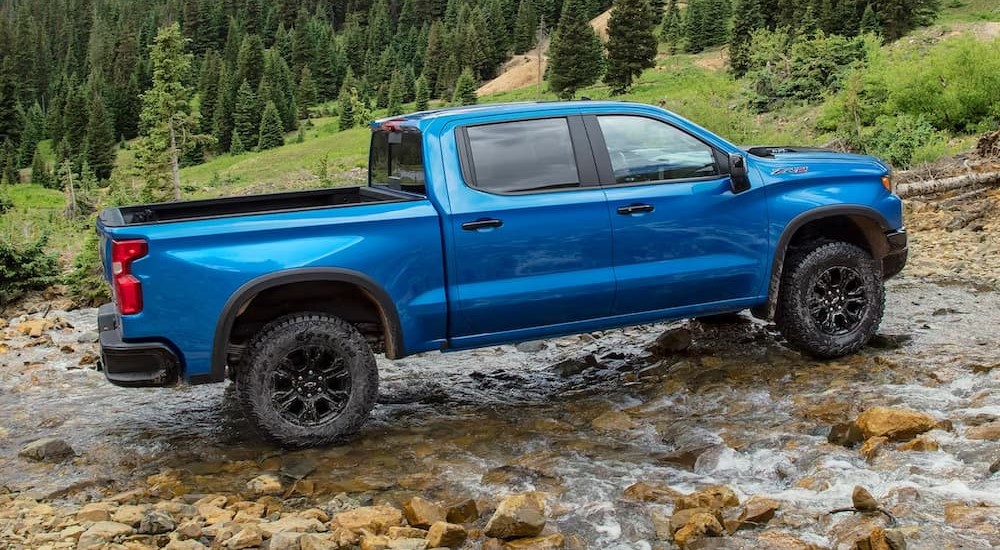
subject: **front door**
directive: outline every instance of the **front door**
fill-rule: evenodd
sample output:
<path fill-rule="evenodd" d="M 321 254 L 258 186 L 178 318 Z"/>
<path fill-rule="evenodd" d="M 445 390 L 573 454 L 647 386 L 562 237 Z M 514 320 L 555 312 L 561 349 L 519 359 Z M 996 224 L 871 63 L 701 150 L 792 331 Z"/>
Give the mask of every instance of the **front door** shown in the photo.
<path fill-rule="evenodd" d="M 450 214 L 446 221 L 453 240 L 449 257 L 451 337 L 483 336 L 482 341 L 490 341 L 489 335 L 609 316 L 614 294 L 611 227 L 604 190 L 600 187 L 592 154 L 581 118 L 573 116 L 473 125 L 456 131 L 461 162 L 461 182 L 449 182 Z"/>
<path fill-rule="evenodd" d="M 724 174 L 716 153 L 711 146 L 667 122 L 642 116 L 599 115 L 587 119 L 608 199 L 608 209 L 614 232 L 614 260 L 617 288 L 613 314 L 625 314 L 752 298 L 760 292 L 767 251 L 766 197 L 761 186 L 736 195 L 731 191 L 729 176 Z"/>

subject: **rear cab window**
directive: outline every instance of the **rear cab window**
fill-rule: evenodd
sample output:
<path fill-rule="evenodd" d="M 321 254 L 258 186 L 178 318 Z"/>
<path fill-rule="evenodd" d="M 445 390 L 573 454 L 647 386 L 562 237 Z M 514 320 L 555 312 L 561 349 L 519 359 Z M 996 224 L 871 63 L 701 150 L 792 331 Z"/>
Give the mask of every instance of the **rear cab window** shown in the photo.
<path fill-rule="evenodd" d="M 389 131 L 380 129 L 373 131 L 370 150 L 369 169 L 369 185 L 383 185 L 394 189 L 422 195 L 426 195 L 426 180 L 423 153 L 422 135 L 418 131 L 407 129 L 400 131 Z"/>
<path fill-rule="evenodd" d="M 517 194 L 579 188 L 581 184 L 581 176 L 577 153 L 580 146 L 575 146 L 571 126 L 579 120 L 563 117 L 521 120 L 463 127 L 459 133 L 463 175 L 468 186 L 484 192 L 498 194 Z"/>

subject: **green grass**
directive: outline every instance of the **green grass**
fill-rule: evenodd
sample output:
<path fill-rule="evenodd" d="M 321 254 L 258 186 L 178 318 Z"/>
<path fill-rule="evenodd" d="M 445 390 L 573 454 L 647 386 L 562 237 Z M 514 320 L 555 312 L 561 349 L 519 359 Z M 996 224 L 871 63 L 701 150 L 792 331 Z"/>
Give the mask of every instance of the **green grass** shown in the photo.
<path fill-rule="evenodd" d="M 1000 21 L 1000 4 L 995 0 L 942 0 L 942 9 L 936 22 L 941 23 L 977 22 L 982 21 Z"/>
<path fill-rule="evenodd" d="M 83 229 L 90 221 L 71 221 L 64 216 L 65 197 L 61 191 L 48 189 L 34 184 L 21 184 L 19 185 L 0 187 L 0 193 L 9 198 L 13 204 L 13 208 L 0 216 L 0 240 L 21 244 L 33 242 L 45 233 L 49 235 L 49 250 L 64 255 L 64 261 L 75 254 L 81 240 L 79 236 Z"/>

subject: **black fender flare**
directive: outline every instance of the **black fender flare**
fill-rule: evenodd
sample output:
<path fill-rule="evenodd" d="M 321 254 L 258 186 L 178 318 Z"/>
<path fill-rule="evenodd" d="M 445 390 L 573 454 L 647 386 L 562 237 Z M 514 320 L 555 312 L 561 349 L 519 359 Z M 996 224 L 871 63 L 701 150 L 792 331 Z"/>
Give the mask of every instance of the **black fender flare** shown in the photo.
<path fill-rule="evenodd" d="M 870 207 L 855 205 L 830 205 L 810 209 L 797 215 L 784 228 L 775 248 L 768 289 L 767 303 L 752 309 L 753 316 L 766 320 L 772 320 L 776 306 L 787 248 L 796 232 L 808 223 L 822 219 L 839 216 L 851 216 L 867 218 L 876 223 L 885 232 L 892 229 L 887 219 L 878 211 Z"/>
<path fill-rule="evenodd" d="M 323 281 L 353 284 L 365 292 L 377 307 L 386 331 L 386 357 L 397 358 L 402 356 L 403 337 L 398 312 L 390 295 L 378 284 L 368 276 L 360 272 L 342 268 L 328 268 L 318 267 L 290 269 L 261 276 L 244 284 L 231 295 L 224 306 L 217 321 L 213 342 L 210 374 L 191 378 L 191 384 L 221 382 L 226 379 L 227 355 L 230 335 L 236 319 L 243 309 L 248 304 L 261 292 L 270 288 L 294 283 Z"/>

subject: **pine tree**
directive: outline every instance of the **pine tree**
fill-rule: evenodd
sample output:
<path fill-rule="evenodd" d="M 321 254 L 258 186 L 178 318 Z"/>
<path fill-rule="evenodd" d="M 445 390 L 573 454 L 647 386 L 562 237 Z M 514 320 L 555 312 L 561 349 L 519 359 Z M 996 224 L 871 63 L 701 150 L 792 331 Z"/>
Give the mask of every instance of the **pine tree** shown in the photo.
<path fill-rule="evenodd" d="M 83 86 L 75 86 L 71 84 L 71 88 L 67 92 L 66 101 L 63 112 L 62 131 L 62 136 L 68 147 L 62 151 L 63 156 L 60 160 L 68 158 L 76 160 L 82 152 L 87 133 L 88 115 L 88 104 L 85 91 Z"/>
<path fill-rule="evenodd" d="M 513 44 L 513 50 L 515 54 L 522 54 L 534 48 L 536 44 L 536 31 L 539 23 L 533 0 L 520 0 L 517 13 L 515 20 L 514 33 L 512 38 Z"/>
<path fill-rule="evenodd" d="M 760 0 L 738 0 L 734 10 L 736 14 L 732 36 L 729 46 L 729 66 L 735 76 L 742 77 L 749 70 L 751 53 L 751 38 L 754 31 L 764 27 L 765 23 Z"/>
<path fill-rule="evenodd" d="M 260 129 L 258 139 L 258 150 L 266 150 L 284 145 L 284 130 L 279 112 L 273 101 L 269 101 L 263 113 L 260 125 Z"/>
<path fill-rule="evenodd" d="M 416 105 L 415 107 L 417 111 L 426 111 L 429 107 L 429 88 L 427 79 L 423 74 L 417 80 L 415 84 L 415 97 Z"/>
<path fill-rule="evenodd" d="M 209 136 L 198 134 L 199 121 L 196 113 L 191 113 L 191 90 L 184 82 L 191 69 L 192 55 L 185 53 L 186 41 L 177 22 L 159 29 L 150 53 L 153 72 L 152 87 L 142 95 L 143 107 L 141 116 L 142 134 L 136 148 L 136 169 L 148 179 L 143 195 L 145 200 L 164 200 L 172 196 L 176 201 L 181 198 L 179 164 L 181 158 L 188 149 L 211 141 Z"/>
<path fill-rule="evenodd" d="M 549 82 L 550 88 L 564 99 L 572 99 L 579 89 L 595 83 L 601 76 L 604 70 L 603 46 L 600 39 L 590 24 L 585 12 L 586 8 L 582 0 L 567 0 L 564 5 L 561 17 L 550 47 Z"/>
<path fill-rule="evenodd" d="M 85 140 L 85 151 L 86 161 L 99 180 L 105 180 L 109 178 L 114 167 L 116 158 L 116 142 L 114 134 L 114 126 L 102 97 L 94 92 L 90 105 L 88 116 L 87 134 Z"/>
<path fill-rule="evenodd" d="M 23 117 L 23 126 L 18 153 L 18 166 L 22 168 L 26 167 L 33 161 L 33 154 L 38 144 L 45 136 L 46 131 L 45 124 L 45 116 L 37 100 Z"/>
<path fill-rule="evenodd" d="M 608 26 L 607 69 L 604 80 L 610 87 L 613 95 L 625 93 L 630 89 L 634 79 L 642 74 L 643 70 L 654 67 L 657 50 L 657 42 L 654 31 L 655 20 L 648 0 L 617 0 L 612 9 Z"/>
<path fill-rule="evenodd" d="M 31 168 L 31 181 L 36 184 L 49 188 L 53 183 L 50 173 L 38 147 L 36 146 L 33 156 Z"/>
<path fill-rule="evenodd" d="M 860 25 L 860 32 L 865 33 L 870 33 L 880 35 L 882 30 L 877 16 L 870 2 L 865 6 Z"/>
<path fill-rule="evenodd" d="M 346 84 L 340 95 L 339 102 L 339 109 L 340 113 L 339 120 L 339 130 L 344 131 L 355 127 L 354 108 L 354 99 L 356 99 L 356 91 L 352 88 L 348 88 Z"/>
<path fill-rule="evenodd" d="M 402 101 L 403 101 L 402 76 L 399 71 L 395 71 L 392 76 L 388 89 L 387 106 L 387 116 L 395 116 L 403 114 Z"/>
<path fill-rule="evenodd" d="M 317 101 L 317 90 L 315 82 L 312 77 L 312 72 L 307 66 L 302 69 L 297 89 L 296 101 L 299 111 L 298 115 L 300 119 L 309 119 L 311 115 L 311 107 L 315 106 Z"/>
<path fill-rule="evenodd" d="M 240 47 L 237 63 L 237 72 L 235 82 L 247 81 L 251 90 L 256 90 L 259 86 L 264 74 L 264 59 L 265 53 L 263 41 L 260 36 L 252 34 L 245 37 Z"/>
<path fill-rule="evenodd" d="M 19 142 L 21 131 L 20 123 L 21 119 L 18 115 L 18 101 L 16 77 L 12 59 L 5 55 L 0 62 L 0 139 L 10 140 L 12 144 Z"/>
<path fill-rule="evenodd" d="M 448 60 L 444 35 L 446 31 L 440 21 L 435 21 L 430 28 L 428 38 L 428 42 L 424 57 L 424 74 L 427 78 L 429 90 L 439 90 L 439 85 L 440 75 L 444 70 Z"/>
<path fill-rule="evenodd" d="M 476 92 L 476 84 L 472 69 L 465 67 L 457 80 L 453 99 L 453 103 L 457 105 L 474 105 L 479 101 Z"/>
<path fill-rule="evenodd" d="M 245 153 L 246 149 L 240 136 L 240 133 L 233 129 L 232 135 L 230 141 L 230 148 L 229 152 L 233 155 L 239 155 Z"/>
<path fill-rule="evenodd" d="M 240 137 L 243 145 L 256 143 L 259 132 L 260 114 L 259 102 L 257 96 L 252 90 L 248 81 L 244 80 L 238 89 L 235 100 L 233 115 L 233 129 Z"/>
<path fill-rule="evenodd" d="M 678 5 L 676 0 L 670 0 L 661 24 L 661 32 L 660 39 L 669 45 L 669 50 L 671 54 L 675 54 L 679 49 L 680 44 L 683 38 L 683 23 Z"/>
<path fill-rule="evenodd" d="M 17 151 L 10 137 L 5 137 L 2 147 L 0 147 L 0 168 L 2 168 L 2 173 L 0 173 L 0 182 L 8 185 L 12 185 L 20 183 L 20 177 L 17 165 Z"/>

